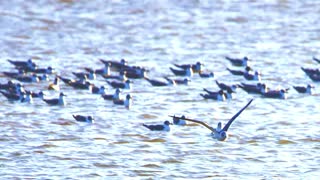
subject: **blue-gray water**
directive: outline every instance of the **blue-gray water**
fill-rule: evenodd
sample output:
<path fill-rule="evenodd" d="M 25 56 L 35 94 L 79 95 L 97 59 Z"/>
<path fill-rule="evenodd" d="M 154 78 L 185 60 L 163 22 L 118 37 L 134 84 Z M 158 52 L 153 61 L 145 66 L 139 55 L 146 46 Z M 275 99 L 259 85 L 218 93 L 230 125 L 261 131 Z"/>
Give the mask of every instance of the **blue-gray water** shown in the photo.
<path fill-rule="evenodd" d="M 149 77 L 156 78 L 172 74 L 169 69 L 173 63 L 188 63 L 203 62 L 206 70 L 214 71 L 216 77 L 212 79 L 202 79 L 197 75 L 191 78 L 190 86 L 163 87 L 155 88 L 143 80 L 135 80 L 133 90 L 128 91 L 134 96 L 133 107 L 129 110 L 105 100 L 84 90 L 75 90 L 61 82 L 62 91 L 67 95 L 68 106 L 64 107 L 49 106 L 39 99 L 35 99 L 32 105 L 20 103 L 10 103 L 1 94 L 0 117 L 1 146 L 0 157 L 0 178 L 73 179 L 87 178 L 106 179 L 122 179 L 130 177 L 136 179 L 202 179 L 315 179 L 320 176 L 320 158 L 319 83 L 315 83 L 317 95 L 302 95 L 295 92 L 291 85 L 305 85 L 313 82 L 301 71 L 300 67 L 319 68 L 319 64 L 312 60 L 312 56 L 320 57 L 320 2 L 311 0 L 304 1 L 282 0 L 261 1 L 249 0 L 204 1 L 190 0 L 177 1 L 161 0 L 130 1 L 116 0 L 37 0 L 13 0 L 0 2 L 0 43 L 1 71 L 10 71 L 15 69 L 6 59 L 24 60 L 31 58 L 42 67 L 53 66 L 61 76 L 72 77 L 71 72 L 83 71 L 84 67 L 100 68 L 104 66 L 98 59 L 127 59 L 130 65 L 141 65 L 151 70 Z M 228 55 L 234 57 L 247 56 L 253 60 L 252 68 L 262 71 L 262 80 L 273 88 L 281 87 L 290 88 L 287 101 L 262 98 L 257 95 L 250 95 L 239 89 L 232 101 L 220 102 L 205 100 L 198 94 L 205 88 L 217 91 L 216 80 L 230 84 L 242 82 L 246 82 L 243 77 L 236 77 L 226 71 L 226 67 L 234 68 L 223 58 Z M 220 121 L 224 123 L 247 102 L 254 97 L 252 105 L 239 116 L 230 129 L 230 138 L 225 142 L 216 141 L 209 136 L 209 130 L 199 125 L 179 126 L 172 126 L 170 133 L 152 132 L 141 126 L 142 123 L 153 124 L 172 119 L 167 116 L 175 114 L 203 120 L 214 126 Z M 97 121 L 93 124 L 77 123 L 71 114 L 93 115 Z M 44 82 L 37 84 L 25 84 L 26 88 L 37 91 L 46 89 L 50 82 Z M 100 76 L 93 84 L 99 85 L 108 85 Z M 49 97 L 57 97 L 59 92 L 46 92 Z M 1 76 L 1 83 L 7 82 L 8 78 Z M 108 92 L 113 93 L 113 89 L 108 87 Z"/>

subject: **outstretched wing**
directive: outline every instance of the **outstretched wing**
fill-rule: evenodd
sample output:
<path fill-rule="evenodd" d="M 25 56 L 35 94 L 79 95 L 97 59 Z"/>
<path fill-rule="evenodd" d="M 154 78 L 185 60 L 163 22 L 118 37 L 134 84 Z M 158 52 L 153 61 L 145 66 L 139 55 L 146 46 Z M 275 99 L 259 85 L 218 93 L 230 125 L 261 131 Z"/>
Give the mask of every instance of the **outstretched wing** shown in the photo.
<path fill-rule="evenodd" d="M 216 130 L 207 124 L 201 121 L 197 120 L 189 119 L 190 118 L 178 117 L 183 120 L 189 121 L 200 124 L 211 130 L 213 132 Z M 176 116 L 169 115 L 169 117 L 174 117 Z"/>
<path fill-rule="evenodd" d="M 250 105 L 253 100 L 252 98 L 247 104 L 247 105 L 243 107 L 240 111 L 233 116 L 223 128 L 222 131 L 227 131 L 230 126 L 232 123 L 242 112 L 244 110 Z"/>

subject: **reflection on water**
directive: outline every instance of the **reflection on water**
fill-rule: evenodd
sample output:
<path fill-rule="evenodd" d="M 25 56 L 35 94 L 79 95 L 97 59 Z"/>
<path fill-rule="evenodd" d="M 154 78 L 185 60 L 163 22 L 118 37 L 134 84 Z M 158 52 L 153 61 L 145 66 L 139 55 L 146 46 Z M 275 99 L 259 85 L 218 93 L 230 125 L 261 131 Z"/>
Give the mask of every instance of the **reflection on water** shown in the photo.
<path fill-rule="evenodd" d="M 14 71 L 13 67 L 6 59 L 24 60 L 31 58 L 42 67 L 53 66 L 60 75 L 73 79 L 71 72 L 81 72 L 85 66 L 96 69 L 104 67 L 99 59 L 127 59 L 130 65 L 140 65 L 150 69 L 149 76 L 160 79 L 164 76 L 173 76 L 168 67 L 173 67 L 173 63 L 184 64 L 200 61 L 205 64 L 204 69 L 215 72 L 215 78 L 203 79 L 196 75 L 191 78 L 190 86 L 162 87 L 152 87 L 144 80 L 134 80 L 133 89 L 124 91 L 133 95 L 133 106 L 130 110 L 107 101 L 84 90 L 75 90 L 61 82 L 61 89 L 67 96 L 68 105 L 64 107 L 49 106 L 39 99 L 35 99 L 32 105 L 20 103 L 10 103 L 1 94 L 0 125 L 2 150 L 0 160 L 1 174 L 3 178 L 52 178 L 56 179 L 75 178 L 135 177 L 139 178 L 241 178 L 246 179 L 259 177 L 268 179 L 281 178 L 299 179 L 304 178 L 311 179 L 319 176 L 319 124 L 317 82 L 314 96 L 302 95 L 294 92 L 293 85 L 305 85 L 312 82 L 299 67 L 318 68 L 319 64 L 312 60 L 312 56 L 319 56 L 319 11 L 319 1 L 239 1 L 235 0 L 214 2 L 198 0 L 178 1 L 107 1 L 99 0 L 78 2 L 70 0 L 26 2 L 18 0 L 0 2 L 1 45 L 2 71 Z M 290 88 L 287 100 L 268 99 L 246 93 L 239 88 L 233 100 L 224 102 L 203 100 L 199 94 L 205 88 L 216 90 L 215 79 L 229 84 L 246 82 L 242 77 L 232 76 L 226 69 L 230 64 L 224 57 L 228 55 L 234 57 L 249 56 L 253 61 L 253 68 L 262 72 L 262 80 L 273 88 L 279 87 Z M 252 104 L 234 123 L 230 129 L 230 138 L 225 142 L 219 142 L 211 138 L 208 130 L 204 127 L 192 124 L 185 126 L 172 126 L 171 132 L 151 132 L 142 127 L 142 123 L 160 123 L 171 118 L 167 116 L 175 114 L 203 120 L 214 126 L 220 121 L 225 124 L 251 97 L 255 99 Z M 97 121 L 93 124 L 76 123 L 71 114 L 93 115 Z M 25 84 L 26 88 L 36 92 L 47 89 L 48 81 L 35 84 Z M 104 79 L 100 77 L 92 82 L 98 86 L 107 85 Z M 46 91 L 48 98 L 57 97 L 59 93 Z M 7 78 L 1 75 L 0 79 L 1 83 L 7 82 Z M 108 86 L 108 94 L 115 91 Z"/>

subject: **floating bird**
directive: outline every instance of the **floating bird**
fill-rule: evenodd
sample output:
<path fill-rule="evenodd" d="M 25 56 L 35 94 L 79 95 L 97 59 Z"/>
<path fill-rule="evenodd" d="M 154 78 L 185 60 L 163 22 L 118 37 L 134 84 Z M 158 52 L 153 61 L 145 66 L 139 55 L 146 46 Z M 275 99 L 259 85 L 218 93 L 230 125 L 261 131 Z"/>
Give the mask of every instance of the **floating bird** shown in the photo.
<path fill-rule="evenodd" d="M 242 84 L 238 86 L 248 93 L 257 94 L 261 94 L 265 93 L 269 90 L 266 85 L 267 84 L 262 83 L 258 83 L 253 85 L 251 84 L 240 83 Z"/>
<path fill-rule="evenodd" d="M 189 68 L 190 66 L 195 74 L 196 73 L 201 72 L 203 64 L 202 63 L 198 61 L 196 64 L 184 64 L 182 65 L 174 64 L 175 66 L 181 68 L 181 69 L 185 69 L 185 70 Z"/>
<path fill-rule="evenodd" d="M 121 99 L 120 96 L 120 91 L 118 87 L 117 89 L 116 89 L 114 94 L 104 94 L 101 96 L 105 99 L 103 100 L 120 100 Z"/>
<path fill-rule="evenodd" d="M 191 80 L 187 78 L 181 79 L 171 79 L 167 77 L 163 77 L 170 83 L 168 84 L 173 84 L 171 83 L 178 85 L 188 85 Z"/>
<path fill-rule="evenodd" d="M 222 127 L 222 123 L 220 122 L 218 123 L 217 128 L 214 128 L 210 126 L 204 122 L 197 120 L 190 119 L 186 118 L 184 118 L 184 120 L 194 122 L 200 124 L 204 126 L 210 130 L 211 130 L 211 133 L 212 137 L 220 141 L 224 141 L 228 138 L 228 134 L 227 132 L 229 128 L 233 122 L 242 112 L 243 111 L 250 105 L 253 100 L 252 98 L 247 104 L 246 106 L 245 106 L 231 118 L 223 128 Z M 174 116 L 169 116 L 172 117 Z"/>
<path fill-rule="evenodd" d="M 165 121 L 164 124 L 160 125 L 150 125 L 142 124 L 142 125 L 152 131 L 170 131 L 170 126 L 168 126 L 172 124 L 168 121 Z"/>
<path fill-rule="evenodd" d="M 102 76 L 106 79 L 116 79 L 120 81 L 124 82 L 129 79 L 127 78 L 126 74 L 126 71 L 120 71 L 119 75 L 112 75 Z"/>
<path fill-rule="evenodd" d="M 114 88 L 127 89 L 131 89 L 131 83 L 133 83 L 129 80 L 124 81 L 126 82 L 122 82 L 112 81 L 113 82 L 107 81 L 108 84 Z"/>
<path fill-rule="evenodd" d="M 287 94 L 286 96 L 287 91 L 285 89 L 282 89 L 278 90 L 272 90 L 262 94 L 264 96 L 262 97 L 270 98 L 283 99 L 287 99 Z"/>
<path fill-rule="evenodd" d="M 119 71 L 127 67 L 128 66 L 128 62 L 124 59 L 121 59 L 119 63 L 119 61 L 108 60 L 108 61 L 106 60 L 100 59 L 101 62 L 105 64 L 110 64 L 111 69 L 115 71 Z"/>
<path fill-rule="evenodd" d="M 43 99 L 44 97 L 44 92 L 42 91 L 40 91 L 37 93 L 30 91 L 25 91 L 28 92 L 31 94 L 32 98 L 38 98 Z"/>
<path fill-rule="evenodd" d="M 246 56 L 241 59 L 235 58 L 231 58 L 227 56 L 226 58 L 225 56 L 226 59 L 230 61 L 233 66 L 247 66 L 249 65 L 249 61 L 250 61 Z"/>
<path fill-rule="evenodd" d="M 81 122 L 94 123 L 94 118 L 92 116 L 88 116 L 76 115 L 72 115 L 76 121 Z"/>
<path fill-rule="evenodd" d="M 174 114 L 173 119 L 173 124 L 176 125 L 186 125 L 187 124 L 185 120 L 184 121 L 185 117 L 183 114 L 180 119 L 180 117 L 176 117 Z"/>
<path fill-rule="evenodd" d="M 145 79 L 153 86 L 172 86 L 176 85 L 174 80 L 171 79 L 167 79 L 168 82 L 165 82 L 153 79 L 150 79 L 146 77 L 143 79 Z"/>
<path fill-rule="evenodd" d="M 26 75 L 24 70 L 20 69 L 19 68 L 18 72 L 3 72 L 3 73 L 5 76 L 13 78 L 19 76 L 25 76 Z"/>
<path fill-rule="evenodd" d="M 100 88 L 95 86 L 93 86 L 91 92 L 94 94 L 102 94 L 100 95 L 106 94 L 105 90 L 105 86 L 101 86 Z"/>
<path fill-rule="evenodd" d="M 21 82 L 30 83 L 34 82 L 38 82 L 40 81 L 39 77 L 35 74 L 30 75 L 32 76 L 25 75 L 13 77 L 14 78 Z"/>
<path fill-rule="evenodd" d="M 261 76 L 259 72 L 257 71 L 255 71 L 254 74 L 253 74 L 249 72 L 245 72 L 243 76 L 244 76 L 245 79 L 250 80 L 261 81 Z"/>
<path fill-rule="evenodd" d="M 28 70 L 28 71 L 39 74 L 51 74 L 55 73 L 55 70 L 50 66 L 46 68 L 36 68 L 33 70 Z"/>
<path fill-rule="evenodd" d="M 209 78 L 214 77 L 214 73 L 212 72 L 206 73 L 202 72 L 199 72 L 199 76 L 202 78 Z"/>
<path fill-rule="evenodd" d="M 219 88 L 223 90 L 229 90 L 234 91 L 240 86 L 236 84 L 234 85 L 227 85 L 223 83 L 219 83 L 219 81 L 217 80 L 215 81 Z"/>
<path fill-rule="evenodd" d="M 59 98 L 53 99 L 43 99 L 43 102 L 44 100 L 47 104 L 52 105 L 62 105 L 62 106 L 66 105 L 66 103 L 64 97 L 65 96 L 67 96 L 61 92 L 59 96 Z"/>
<path fill-rule="evenodd" d="M 84 69 L 88 72 L 95 72 L 95 74 L 98 74 L 104 76 L 109 76 L 111 75 L 110 66 L 111 68 L 111 63 L 105 63 L 105 67 L 101 69 L 98 69 L 94 70 L 90 68 L 86 68 Z"/>
<path fill-rule="evenodd" d="M 310 84 L 308 84 L 307 87 L 301 86 L 293 86 L 294 89 L 299 93 L 306 93 L 312 95 L 313 93 L 312 88 L 313 90 L 314 86 Z"/>
<path fill-rule="evenodd" d="M 187 65 L 189 66 L 185 69 L 180 70 L 176 69 L 170 67 L 170 69 L 175 75 L 180 76 L 185 76 L 192 77 L 193 75 L 193 71 L 190 65 Z"/>
<path fill-rule="evenodd" d="M 234 70 L 227 68 L 227 69 L 231 74 L 239 76 L 242 76 L 246 73 L 252 70 L 250 66 L 246 66 L 245 71 L 238 70 Z"/>
<path fill-rule="evenodd" d="M 128 95 L 127 93 L 126 98 L 125 100 L 119 99 L 113 99 L 113 103 L 117 105 L 123 105 L 127 108 L 129 109 L 131 107 L 132 103 L 132 97 L 129 93 Z"/>
<path fill-rule="evenodd" d="M 9 101 L 22 101 L 20 100 L 24 97 L 24 93 L 19 94 L 17 93 L 13 93 L 2 91 L 0 91 L 0 93 L 4 95 Z"/>
<path fill-rule="evenodd" d="M 126 77 L 134 79 L 141 79 L 147 77 L 147 70 L 144 68 L 136 67 L 138 68 L 134 68 L 130 70 L 127 69 L 123 71 L 126 71 Z"/>
<path fill-rule="evenodd" d="M 8 58 L 8 61 L 16 67 L 18 68 L 29 69 L 34 69 L 36 68 L 36 64 L 31 60 L 33 59 L 29 59 L 26 61 L 17 61 L 9 60 Z"/>
<path fill-rule="evenodd" d="M 301 68 L 305 73 L 305 74 L 309 76 L 309 77 L 315 75 L 319 75 L 320 77 L 320 70 L 318 68 L 314 69 L 310 68 L 305 68 L 301 67 Z"/>
<path fill-rule="evenodd" d="M 49 84 L 48 89 L 49 90 L 54 90 L 59 91 L 60 89 L 60 78 L 57 76 L 56 76 L 53 83 Z"/>
<path fill-rule="evenodd" d="M 319 82 L 320 80 L 320 74 L 313 74 L 309 75 L 309 77 L 311 80 L 315 82 Z"/>
<path fill-rule="evenodd" d="M 3 84 L 0 84 L 0 89 L 3 89 L 9 91 L 11 89 L 15 89 L 16 88 L 16 84 L 11 80 L 8 80 L 8 82 Z"/>
<path fill-rule="evenodd" d="M 224 90 L 220 90 L 217 92 L 213 92 L 208 90 L 204 88 L 203 90 L 207 92 L 209 94 L 200 94 L 200 96 L 201 96 L 205 99 L 211 99 L 219 101 L 225 101 L 226 99 L 225 95 L 223 91 Z"/>
<path fill-rule="evenodd" d="M 73 72 L 71 73 L 76 76 L 76 77 L 80 79 L 84 79 L 86 78 L 91 80 L 95 80 L 96 78 L 96 76 L 95 71 L 91 70 L 91 71 L 88 72 L 90 73 L 77 72 L 79 73 Z"/>

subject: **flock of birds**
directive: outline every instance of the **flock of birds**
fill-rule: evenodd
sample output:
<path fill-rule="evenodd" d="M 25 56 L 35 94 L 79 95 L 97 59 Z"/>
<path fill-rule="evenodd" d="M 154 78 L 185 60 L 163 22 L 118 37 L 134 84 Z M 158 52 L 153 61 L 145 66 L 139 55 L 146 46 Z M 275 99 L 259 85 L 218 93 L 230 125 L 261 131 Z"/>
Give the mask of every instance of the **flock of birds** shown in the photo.
<path fill-rule="evenodd" d="M 127 61 L 123 59 L 119 61 L 99 59 L 104 66 L 99 69 L 85 68 L 86 72 L 72 72 L 76 79 L 67 78 L 57 74 L 53 67 L 41 68 L 30 59 L 26 61 L 20 61 L 8 60 L 15 68 L 17 72 L 2 72 L 3 76 L 10 78 L 7 83 L 0 84 L 0 93 L 10 101 L 26 103 L 33 103 L 33 98 L 39 98 L 49 105 L 58 105 L 62 106 L 66 105 L 65 94 L 59 90 L 61 80 L 66 85 L 76 89 L 88 90 L 93 94 L 101 95 L 103 99 L 112 101 L 116 105 L 122 105 L 129 109 L 132 105 L 133 96 L 129 93 L 123 98 L 121 92 L 122 89 L 132 89 L 132 79 L 144 79 L 153 86 L 164 86 L 187 85 L 191 82 L 190 78 L 197 72 L 201 78 L 214 78 L 214 72 L 204 72 L 202 68 L 203 64 L 200 62 L 193 64 L 174 64 L 175 68 L 170 67 L 170 69 L 175 76 L 184 78 L 175 78 L 164 77 L 163 80 L 149 78 L 147 74 L 150 71 L 144 67 L 128 65 Z M 243 68 L 243 70 L 226 68 L 230 73 L 236 76 L 242 76 L 249 81 L 256 81 L 256 83 L 244 83 L 228 85 L 220 82 L 216 80 L 216 84 L 221 89 L 217 91 L 211 91 L 206 88 L 203 89 L 204 93 L 200 93 L 201 98 L 219 101 L 224 101 L 227 99 L 233 99 L 232 95 L 239 87 L 248 93 L 259 94 L 263 97 L 270 98 L 286 99 L 289 88 L 276 89 L 272 90 L 264 83 L 261 82 L 261 75 L 259 71 L 254 71 L 250 65 L 250 59 L 246 57 L 238 59 L 238 58 L 225 57 L 234 66 Z M 171 116 L 175 125 L 185 125 L 187 120 L 188 121 L 200 124 L 211 130 L 212 137 L 223 142 L 228 136 L 227 132 L 232 123 L 251 103 L 252 99 L 237 113 L 228 121 L 226 125 L 222 128 L 221 122 L 218 123 L 217 128 L 213 128 L 207 124 L 201 121 L 187 118 L 184 116 L 179 117 L 175 116 Z M 49 75 L 55 75 L 54 81 L 48 85 L 46 90 L 60 91 L 58 98 L 49 99 L 45 97 L 45 90 L 41 90 L 37 93 L 25 89 L 24 83 L 36 83 L 42 81 L 49 81 Z M 320 70 L 316 69 L 300 67 L 313 82 L 320 82 Z M 153 131 L 170 131 L 170 125 L 173 124 L 166 120 L 163 124 L 153 125 L 142 124 L 143 126 Z M 114 94 L 107 94 L 105 85 L 99 87 L 93 84 L 90 80 L 95 80 L 98 75 L 105 79 L 107 84 L 114 89 Z M 297 92 L 302 93 L 313 94 L 314 87 L 311 83 L 305 86 L 292 86 Z M 92 123 L 94 120 L 93 116 L 72 115 L 76 121 Z M 313 57 L 316 62 L 320 63 L 320 59 Z"/>

